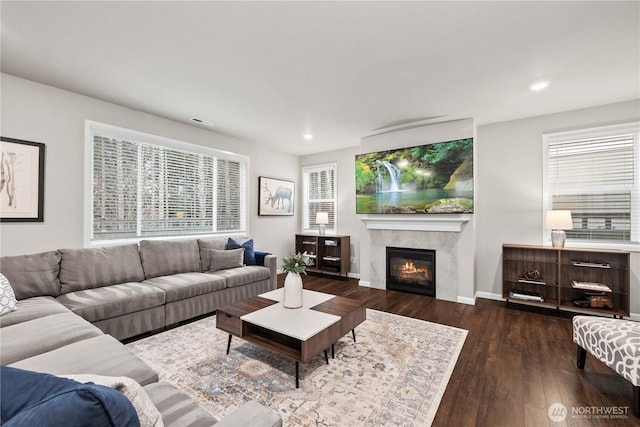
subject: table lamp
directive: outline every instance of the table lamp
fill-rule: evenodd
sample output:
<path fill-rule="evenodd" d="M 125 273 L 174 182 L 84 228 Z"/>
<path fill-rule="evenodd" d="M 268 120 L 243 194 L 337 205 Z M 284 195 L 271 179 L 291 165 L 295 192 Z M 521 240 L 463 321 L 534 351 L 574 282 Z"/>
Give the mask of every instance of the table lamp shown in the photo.
<path fill-rule="evenodd" d="M 568 230 L 573 228 L 571 211 L 567 210 L 551 210 L 547 211 L 546 220 L 546 228 L 551 230 L 551 236 L 552 246 L 556 248 L 563 248 L 566 240 L 566 234 L 564 230 Z"/>
<path fill-rule="evenodd" d="M 326 212 L 317 212 L 316 218 L 316 222 L 319 226 L 319 233 L 320 235 L 324 235 L 326 230 L 326 225 L 330 223 L 329 222 L 328 213 Z"/>

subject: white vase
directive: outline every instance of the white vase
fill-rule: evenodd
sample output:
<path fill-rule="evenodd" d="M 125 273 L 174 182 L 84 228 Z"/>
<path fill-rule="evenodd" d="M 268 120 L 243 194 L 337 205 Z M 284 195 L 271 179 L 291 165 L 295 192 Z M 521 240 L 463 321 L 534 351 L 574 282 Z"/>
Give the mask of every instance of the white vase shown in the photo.
<path fill-rule="evenodd" d="M 285 278 L 284 285 L 284 291 L 283 298 L 282 302 L 284 307 L 289 308 L 298 308 L 302 307 L 303 290 L 303 286 L 302 279 L 300 275 L 301 274 L 289 272 Z"/>

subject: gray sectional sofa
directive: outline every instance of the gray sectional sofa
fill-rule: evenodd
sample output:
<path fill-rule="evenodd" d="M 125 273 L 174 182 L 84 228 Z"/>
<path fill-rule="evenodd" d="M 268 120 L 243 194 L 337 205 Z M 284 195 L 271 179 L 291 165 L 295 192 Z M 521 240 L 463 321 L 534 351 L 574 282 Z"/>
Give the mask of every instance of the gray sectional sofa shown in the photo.
<path fill-rule="evenodd" d="M 248 254 L 242 249 L 227 250 L 227 238 L 180 240 L 144 240 L 137 244 L 85 249 L 63 249 L 36 254 L 0 258 L 0 272 L 7 277 L 18 301 L 17 310 L 0 316 L 0 364 L 22 369 L 59 375 L 70 374 L 94 374 L 106 376 L 126 376 L 134 379 L 142 386 L 161 413 L 165 425 L 184 426 L 213 425 L 217 420 L 201 408 L 186 395 L 169 384 L 159 382 L 157 373 L 126 348 L 120 341 L 144 333 L 159 330 L 185 320 L 213 312 L 218 307 L 256 295 L 276 288 L 276 257 L 263 252 L 255 252 L 255 265 L 244 265 Z M 238 409 L 228 417 L 233 424 L 249 422 L 253 425 L 276 426 L 281 424 L 280 415 L 252 401 Z"/>

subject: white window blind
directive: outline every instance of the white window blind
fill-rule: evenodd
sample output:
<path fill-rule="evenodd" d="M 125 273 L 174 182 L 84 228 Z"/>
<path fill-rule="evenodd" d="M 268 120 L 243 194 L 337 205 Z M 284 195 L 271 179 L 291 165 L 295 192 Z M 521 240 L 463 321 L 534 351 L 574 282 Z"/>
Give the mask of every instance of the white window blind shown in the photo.
<path fill-rule="evenodd" d="M 150 136 L 145 134 L 146 141 L 138 141 L 134 132 L 129 139 L 118 134 L 112 138 L 106 130 L 92 135 L 92 145 L 91 232 L 90 241 L 118 240 L 162 236 L 174 236 L 246 231 L 247 162 L 239 155 L 238 159 L 218 158 L 216 150 L 200 147 L 189 150 L 190 144 L 182 143 L 184 148 L 162 145 L 163 139 L 158 137 L 158 143 L 148 142 Z"/>
<path fill-rule="evenodd" d="M 319 226 L 315 223 L 317 212 L 328 212 L 329 224 L 326 225 L 326 229 L 334 232 L 337 228 L 336 221 L 336 164 L 326 164 L 313 166 L 303 167 L 303 190 L 304 194 L 303 219 L 303 229 L 308 230 L 316 230 Z"/>
<path fill-rule="evenodd" d="M 568 240 L 616 243 L 638 243 L 640 235 L 640 193 L 638 179 L 640 169 L 638 133 L 637 126 L 613 126 L 579 132 L 552 134 L 545 136 L 547 155 L 547 185 L 549 209 L 571 210 L 573 219 L 573 230 L 566 230 Z"/>

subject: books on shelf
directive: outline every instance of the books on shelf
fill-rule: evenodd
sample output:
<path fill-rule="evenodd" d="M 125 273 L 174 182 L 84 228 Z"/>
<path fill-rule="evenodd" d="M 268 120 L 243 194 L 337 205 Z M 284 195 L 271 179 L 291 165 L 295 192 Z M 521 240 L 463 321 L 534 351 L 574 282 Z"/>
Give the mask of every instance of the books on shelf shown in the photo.
<path fill-rule="evenodd" d="M 593 291 L 604 292 L 612 292 L 612 289 L 608 286 L 604 284 L 595 282 L 589 282 L 577 281 L 573 280 L 571 284 L 573 288 L 578 289 Z"/>
<path fill-rule="evenodd" d="M 336 262 L 339 261 L 340 261 L 340 257 L 326 256 L 322 258 L 324 259 L 323 260 Z"/>
<path fill-rule="evenodd" d="M 530 301 L 539 302 L 544 302 L 544 299 L 541 294 L 534 292 L 525 291 L 519 290 L 511 290 L 508 297 L 512 298 Z"/>

